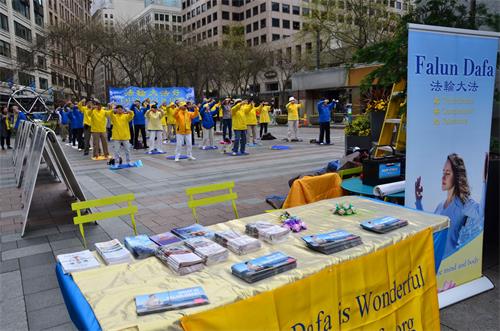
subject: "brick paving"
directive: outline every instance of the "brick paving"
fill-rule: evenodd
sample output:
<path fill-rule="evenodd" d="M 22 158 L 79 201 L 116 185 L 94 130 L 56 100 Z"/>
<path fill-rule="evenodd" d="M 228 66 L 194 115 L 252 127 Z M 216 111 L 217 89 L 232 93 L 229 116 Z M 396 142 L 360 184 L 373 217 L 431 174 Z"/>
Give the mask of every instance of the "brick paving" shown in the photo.
<path fill-rule="evenodd" d="M 343 130 L 332 130 L 333 147 L 312 145 L 307 142 L 317 136 L 318 129 L 301 128 L 300 132 L 304 141 L 299 143 L 285 143 L 279 140 L 263 142 L 262 146 L 248 148 L 249 156 L 237 157 L 222 155 L 220 151 L 202 151 L 195 147 L 193 151 L 196 161 L 182 160 L 178 163 L 165 159 L 165 155 L 145 155 L 143 151 L 133 151 L 133 160 L 142 159 L 144 167 L 110 171 L 103 161 L 93 161 L 67 145 L 63 147 L 86 197 L 90 199 L 131 192 L 135 194 L 139 211 L 136 218 L 139 232 L 147 234 L 163 232 L 175 227 L 188 225 L 194 222 L 184 191 L 186 187 L 213 183 L 229 180 L 235 181 L 238 195 L 237 207 L 241 217 L 259 214 L 271 208 L 265 201 L 265 197 L 272 194 L 285 195 L 288 190 L 288 180 L 299 173 L 324 167 L 328 161 L 343 157 L 344 151 Z M 83 242 L 76 227 L 72 224 L 71 197 L 63 184 L 54 180 L 43 166 L 40 171 L 31 206 L 26 234 L 21 238 L 21 207 L 20 191 L 15 186 L 10 152 L 0 152 L 0 313 L 1 319 L 0 330 L 74 330 L 62 298 L 54 272 L 56 255 L 83 249 Z M 104 221 L 84 227 L 90 250 L 95 243 L 132 234 L 130 219 L 124 218 Z M 234 215 L 229 205 L 223 204 L 199 209 L 200 223 L 208 225 L 233 219 Z M 442 328 L 448 330 L 465 330 L 469 324 L 464 322 L 456 323 L 468 315 L 456 311 L 461 304 L 442 310 Z M 498 307 L 498 291 L 492 291 L 469 300 L 489 301 L 491 307 Z M 498 278 L 498 262 L 489 261 L 485 272 L 497 282 Z M 483 331 L 498 323 L 498 311 L 483 319 Z M 271 127 L 271 132 L 280 139 L 286 135 L 286 127 Z M 291 145 L 291 150 L 281 151 L 270 150 L 270 145 Z M 173 155 L 175 146 L 164 145 L 167 155 Z"/>

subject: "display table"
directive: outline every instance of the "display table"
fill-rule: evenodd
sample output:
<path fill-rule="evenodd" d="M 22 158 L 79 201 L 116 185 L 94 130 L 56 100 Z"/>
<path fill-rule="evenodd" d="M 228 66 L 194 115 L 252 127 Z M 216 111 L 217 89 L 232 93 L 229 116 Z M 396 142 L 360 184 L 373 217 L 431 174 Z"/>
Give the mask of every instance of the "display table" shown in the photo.
<path fill-rule="evenodd" d="M 89 306 L 103 330 L 121 330 L 129 328 L 136 330 L 160 330 L 181 329 L 180 319 L 184 317 L 182 326 L 192 329 L 224 329 L 215 321 L 204 320 L 220 317 L 227 322 L 226 329 L 256 329 L 259 322 L 271 329 L 290 329 L 290 325 L 276 324 L 277 318 L 269 318 L 260 314 L 274 309 L 279 310 L 281 306 L 286 307 L 298 297 L 287 300 L 277 300 L 278 291 L 292 285 L 308 298 L 309 303 L 304 305 L 294 303 L 294 308 L 307 313 L 312 305 L 326 298 L 309 295 L 301 287 L 304 281 L 314 280 L 315 286 L 322 286 L 322 278 L 326 289 L 332 286 L 338 290 L 341 283 L 327 282 L 325 277 L 347 275 L 353 262 L 364 261 L 358 265 L 352 265 L 360 271 L 341 278 L 351 284 L 341 289 L 354 300 L 354 292 L 370 286 L 369 275 L 373 274 L 388 279 L 382 283 L 389 287 L 400 277 L 410 277 L 410 272 L 425 274 L 425 293 L 415 290 L 412 294 L 430 295 L 428 300 L 418 296 L 411 303 L 397 302 L 390 309 L 427 308 L 422 314 L 439 327 L 439 317 L 435 284 L 432 233 L 435 241 L 448 228 L 448 219 L 443 216 L 419 212 L 395 205 L 359 197 L 351 196 L 317 202 L 303 206 L 287 209 L 293 215 L 299 216 L 308 226 L 308 230 L 293 235 L 284 243 L 275 245 L 263 244 L 262 250 L 241 257 L 231 253 L 228 261 L 205 268 L 203 271 L 184 276 L 177 276 L 154 257 L 128 264 L 123 264 L 74 273 L 72 277 L 65 275 L 58 269 L 58 279 L 63 281 L 61 288 L 72 319 L 78 325 L 83 319 L 86 325 L 94 325 L 88 310 Z M 202 285 L 210 301 L 210 305 L 142 316 L 136 316 L 134 299 L 136 295 L 147 294 Z M 278 250 L 297 258 L 298 268 L 252 284 L 248 284 L 231 275 L 230 268 L 232 264 Z M 307 249 L 300 237 L 304 235 L 335 230 L 342 229 L 361 235 L 363 241 L 362 245 L 331 255 L 324 255 Z M 383 235 L 374 234 L 361 229 L 358 224 L 363 220 L 386 215 L 404 218 L 410 222 L 408 226 Z M 257 221 L 277 222 L 279 211 L 222 223 L 209 227 L 213 230 L 233 229 L 242 232 L 246 223 Z M 350 202 L 358 209 L 358 214 L 345 217 L 333 215 L 331 211 L 335 203 Z M 385 310 L 383 315 L 370 314 L 376 323 L 394 319 Z M 337 322 L 337 306 L 320 308 L 323 315 L 329 308 L 335 311 L 335 326 Z M 272 309 L 264 309 L 265 304 L 262 299 L 273 301 Z M 232 313 L 233 309 L 243 309 L 240 315 Z M 308 315 L 316 321 L 316 310 Z M 336 271 L 336 267 L 345 265 L 347 269 Z M 197 318 L 191 320 L 186 318 L 188 314 Z M 195 315 L 207 311 L 208 315 Z M 375 326 L 371 320 L 370 325 Z"/>
<path fill-rule="evenodd" d="M 357 194 L 365 196 L 374 196 L 373 192 L 374 186 L 368 185 L 363 184 L 360 177 L 351 177 L 343 180 L 341 186 L 345 190 Z M 404 198 L 405 191 L 387 195 L 386 197 L 391 198 Z"/>

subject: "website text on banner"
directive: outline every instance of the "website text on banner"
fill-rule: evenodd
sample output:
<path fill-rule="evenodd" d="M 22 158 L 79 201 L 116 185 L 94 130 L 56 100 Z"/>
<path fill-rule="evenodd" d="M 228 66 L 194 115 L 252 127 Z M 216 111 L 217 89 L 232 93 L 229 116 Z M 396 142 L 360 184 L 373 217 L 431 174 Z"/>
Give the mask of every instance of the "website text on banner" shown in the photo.
<path fill-rule="evenodd" d="M 498 41 L 497 37 L 473 35 L 470 30 L 453 29 L 449 31 L 437 27 L 434 32 L 430 26 L 410 25 L 409 34 L 408 65 L 408 108 L 406 180 L 405 201 L 407 207 L 419 209 L 450 217 L 450 226 L 443 254 L 443 259 L 437 274 L 438 288 L 441 292 L 482 276 L 481 269 L 484 211 L 494 85 L 495 81 Z"/>
<path fill-rule="evenodd" d="M 149 99 L 151 102 L 155 101 L 160 104 L 174 102 L 177 100 L 188 101 L 194 102 L 194 89 L 190 87 L 178 87 L 160 88 L 156 87 L 146 88 L 133 87 L 123 88 L 117 88 L 109 87 L 109 95 L 110 101 L 124 106 L 128 106 L 136 100 L 138 100 L 142 103 L 145 99 Z"/>
<path fill-rule="evenodd" d="M 351 330 L 363 328 L 369 330 L 438 330 L 440 326 L 433 252 L 432 228 L 429 228 L 405 240 L 375 252 L 347 262 L 328 267 L 313 275 L 298 281 L 238 302 L 196 314 L 185 316 L 181 321 L 184 330 L 283 330 L 296 331 Z"/>

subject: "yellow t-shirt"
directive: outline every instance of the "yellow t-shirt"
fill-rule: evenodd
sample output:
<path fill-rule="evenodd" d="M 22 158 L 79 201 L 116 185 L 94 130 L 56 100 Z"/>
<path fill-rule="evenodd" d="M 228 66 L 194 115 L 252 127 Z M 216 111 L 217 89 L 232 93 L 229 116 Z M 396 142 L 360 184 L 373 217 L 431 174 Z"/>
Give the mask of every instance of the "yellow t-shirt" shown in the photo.
<path fill-rule="evenodd" d="M 90 114 L 91 110 L 86 106 L 84 105 L 82 101 L 80 101 L 77 105 L 78 109 L 84 114 L 84 119 L 83 124 L 91 126 L 91 118 Z"/>
<path fill-rule="evenodd" d="M 160 106 L 160 110 L 162 110 L 163 114 L 162 119 L 161 117 L 161 122 L 162 126 L 166 126 L 167 124 L 166 117 L 167 119 L 167 114 L 168 106 Z"/>
<path fill-rule="evenodd" d="M 252 107 L 251 105 L 243 105 L 240 103 L 238 103 L 231 108 L 232 118 L 232 129 L 235 130 L 246 130 L 247 128 L 246 118 L 246 114 L 251 111 Z"/>
<path fill-rule="evenodd" d="M 147 124 L 147 130 L 160 131 L 162 130 L 162 124 L 163 112 L 159 110 L 156 111 L 148 110 L 144 116 L 148 119 Z"/>
<path fill-rule="evenodd" d="M 110 112 L 109 115 L 111 122 L 113 126 L 112 131 L 112 140 L 130 140 L 131 136 L 130 135 L 129 122 L 133 120 L 134 114 L 131 110 L 130 112 L 119 114 L 115 114 L 114 112 Z"/>
<path fill-rule="evenodd" d="M 107 120 L 106 115 L 107 111 L 103 108 L 99 109 L 101 110 L 97 110 L 93 109 L 88 111 L 89 116 L 91 120 L 90 124 L 91 126 L 91 132 L 96 133 L 102 133 L 106 132 L 106 128 Z"/>
<path fill-rule="evenodd" d="M 269 123 L 270 121 L 269 111 L 271 110 L 271 107 L 266 105 L 265 107 L 264 105 L 260 111 L 260 115 L 259 120 L 260 123 Z"/>
<path fill-rule="evenodd" d="M 299 103 L 293 103 L 295 104 L 290 103 L 286 106 L 288 113 L 288 120 L 299 120 L 299 109 L 301 108 L 301 104 Z"/>
<path fill-rule="evenodd" d="M 167 124 L 172 125 L 176 125 L 176 119 L 174 115 L 177 109 L 178 108 L 174 105 L 176 104 L 171 103 L 167 109 Z"/>
<path fill-rule="evenodd" d="M 257 107 L 250 105 L 251 107 L 247 114 L 245 115 L 247 125 L 257 125 L 257 113 L 262 107 L 262 105 L 261 105 Z M 246 109 L 247 108 L 244 108 L 244 112 Z"/>

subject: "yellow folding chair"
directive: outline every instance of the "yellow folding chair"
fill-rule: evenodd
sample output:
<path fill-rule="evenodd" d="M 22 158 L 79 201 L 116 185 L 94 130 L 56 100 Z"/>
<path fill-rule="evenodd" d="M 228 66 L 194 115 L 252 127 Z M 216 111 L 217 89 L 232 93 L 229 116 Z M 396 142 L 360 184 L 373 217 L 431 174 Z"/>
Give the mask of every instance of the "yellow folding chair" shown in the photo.
<path fill-rule="evenodd" d="M 84 242 L 84 246 L 87 247 L 84 231 L 83 224 L 126 215 L 130 215 L 131 221 L 133 226 L 134 234 L 137 235 L 136 224 L 134 215 L 138 210 L 137 206 L 131 204 L 136 199 L 133 193 L 126 194 L 98 199 L 72 203 L 71 207 L 73 211 L 76 211 L 77 216 L 73 218 L 74 224 L 78 225 Z M 128 202 L 127 207 L 121 207 L 116 209 L 100 212 L 88 213 L 82 216 L 82 211 L 92 208 L 94 208 L 112 205 Z"/>
<path fill-rule="evenodd" d="M 236 218 L 239 218 L 235 202 L 238 197 L 237 193 L 233 192 L 232 190 L 234 187 L 234 181 L 229 181 L 227 182 L 187 188 L 185 191 L 189 199 L 187 203 L 188 207 L 192 209 L 193 216 L 197 224 L 199 222 L 197 217 L 196 208 L 209 205 L 230 201 Z M 225 190 L 227 189 L 229 193 L 197 199 L 195 199 L 194 195 L 208 193 L 218 191 Z"/>
<path fill-rule="evenodd" d="M 361 166 L 353 168 L 352 168 L 340 170 L 338 171 L 337 172 L 341 179 L 343 179 L 347 176 L 351 176 L 352 177 L 353 175 L 360 174 L 362 171 L 363 167 Z"/>

